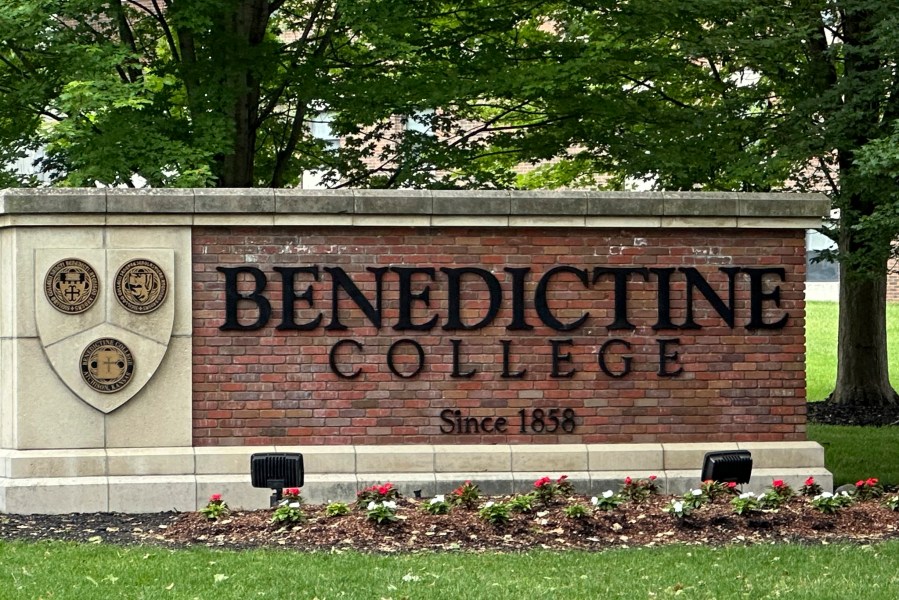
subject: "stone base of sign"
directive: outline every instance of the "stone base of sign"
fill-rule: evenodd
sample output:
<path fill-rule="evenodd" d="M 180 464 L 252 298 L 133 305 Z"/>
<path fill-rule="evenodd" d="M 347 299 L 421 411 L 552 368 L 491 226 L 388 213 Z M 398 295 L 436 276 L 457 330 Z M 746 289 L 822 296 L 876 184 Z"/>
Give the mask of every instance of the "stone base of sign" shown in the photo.
<path fill-rule="evenodd" d="M 823 448 L 814 442 L 757 442 L 726 444 L 707 444 L 523 445 L 465 446 L 247 447 L 147 448 L 92 450 L 0 450 L 0 512 L 25 514 L 111 511 L 124 512 L 192 511 L 205 505 L 210 495 L 219 492 L 233 508 L 252 509 L 268 507 L 271 490 L 252 488 L 249 471 L 250 455 L 259 452 L 301 452 L 306 472 L 302 495 L 310 502 L 352 501 L 357 491 L 372 484 L 392 481 L 404 496 L 412 496 L 417 489 L 426 497 L 449 491 L 467 479 L 477 483 L 483 493 L 493 495 L 529 491 L 538 477 L 567 475 L 580 493 L 595 494 L 619 487 L 624 478 L 657 475 L 662 492 L 679 494 L 699 485 L 703 456 L 708 451 L 745 449 L 752 453 L 754 467 L 750 483 L 743 488 L 758 493 L 779 477 L 797 489 L 811 475 L 826 489 L 832 489 L 832 475 L 825 469 Z"/>

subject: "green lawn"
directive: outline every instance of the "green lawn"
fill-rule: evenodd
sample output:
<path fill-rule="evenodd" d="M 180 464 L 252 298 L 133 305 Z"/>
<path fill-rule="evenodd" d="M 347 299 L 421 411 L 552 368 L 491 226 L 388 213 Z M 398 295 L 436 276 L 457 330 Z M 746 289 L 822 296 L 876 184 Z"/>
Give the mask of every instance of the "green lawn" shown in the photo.
<path fill-rule="evenodd" d="M 807 302 L 806 332 L 807 362 L 807 396 L 810 401 L 824 400 L 833 389 L 836 377 L 838 304 L 834 302 Z M 889 362 L 892 366 L 891 381 L 894 387 L 899 389 L 899 303 L 889 303 L 887 309 L 887 329 Z"/>
<path fill-rule="evenodd" d="M 101 545 L 0 543 L 0 595 L 2 599 L 32 598 L 85 600 L 114 598 L 169 599 L 212 598 L 216 600 L 262 598 L 285 599 L 417 599 L 440 600 L 550 598 L 605 600 L 614 598 L 767 599 L 893 599 L 899 584 L 899 541 L 866 546 L 848 545 L 813 546 L 785 545 L 716 548 L 702 547 L 639 548 L 593 553 L 554 553 L 535 551 L 524 554 L 487 553 L 375 555 L 352 553 L 300 553 L 285 551 L 216 551 L 196 549 L 174 551 L 143 547 L 123 548 Z"/>

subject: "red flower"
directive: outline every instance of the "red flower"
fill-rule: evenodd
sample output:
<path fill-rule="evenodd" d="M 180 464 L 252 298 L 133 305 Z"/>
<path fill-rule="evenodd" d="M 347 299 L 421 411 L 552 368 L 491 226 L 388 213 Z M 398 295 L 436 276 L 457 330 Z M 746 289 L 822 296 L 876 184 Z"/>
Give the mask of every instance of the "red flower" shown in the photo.
<path fill-rule="evenodd" d="M 388 482 L 378 487 L 377 486 L 377 491 L 381 496 L 386 495 L 391 491 L 392 487 L 392 483 Z"/>
<path fill-rule="evenodd" d="M 284 494 L 290 496 L 299 496 L 300 494 L 300 488 L 288 488 L 284 490 Z"/>
<path fill-rule="evenodd" d="M 567 475 L 563 475 L 558 478 L 557 483 L 561 484 L 561 483 L 565 481 L 568 477 Z"/>
<path fill-rule="evenodd" d="M 865 485 L 865 481 L 864 480 L 860 480 L 855 483 L 856 487 L 859 488 L 863 487 Z"/>
<path fill-rule="evenodd" d="M 874 478 L 869 478 L 866 482 L 867 485 L 871 487 L 876 486 L 878 483 L 878 479 Z"/>
<path fill-rule="evenodd" d="M 632 479 L 628 476 L 629 477 L 626 477 L 624 481 L 625 485 L 629 485 L 632 483 Z"/>
<path fill-rule="evenodd" d="M 210 502 L 220 502 L 222 499 L 222 495 L 217 493 L 216 494 L 212 494 L 210 497 Z"/>
<path fill-rule="evenodd" d="M 655 475 L 651 475 L 648 477 L 649 481 L 653 481 L 657 479 L 657 476 Z"/>
<path fill-rule="evenodd" d="M 538 488 L 542 487 L 547 484 L 551 483 L 551 479 L 547 476 L 545 476 L 535 481 L 534 486 Z"/>
<path fill-rule="evenodd" d="M 807 486 L 811 486 L 815 485 L 815 482 L 814 477 L 810 477 L 805 481 L 805 485 Z"/>
<path fill-rule="evenodd" d="M 733 489 L 737 487 L 737 483 L 735 482 L 728 482 L 727 484 L 727 488 L 729 489 Z"/>
<path fill-rule="evenodd" d="M 773 487 L 776 488 L 780 488 L 784 486 L 784 481 L 782 480 L 774 480 L 773 483 Z"/>

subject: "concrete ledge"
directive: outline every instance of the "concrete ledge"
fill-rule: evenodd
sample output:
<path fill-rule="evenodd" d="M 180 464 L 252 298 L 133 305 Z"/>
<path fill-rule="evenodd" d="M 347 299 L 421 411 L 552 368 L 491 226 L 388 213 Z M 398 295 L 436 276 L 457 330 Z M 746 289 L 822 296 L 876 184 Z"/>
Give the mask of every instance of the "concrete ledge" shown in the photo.
<path fill-rule="evenodd" d="M 205 505 L 212 494 L 221 494 L 232 508 L 261 509 L 269 505 L 270 490 L 251 488 L 248 459 L 256 452 L 303 452 L 306 470 L 303 496 L 310 502 L 354 501 L 358 490 L 377 483 L 392 482 L 404 496 L 413 496 L 417 489 L 426 497 L 451 491 L 468 479 L 477 484 L 485 495 L 498 495 L 532 491 L 534 482 L 541 477 L 567 475 L 579 493 L 597 495 L 608 489 L 617 491 L 626 477 L 643 478 L 656 474 L 661 492 L 677 495 L 699 486 L 703 456 L 707 451 L 745 449 L 753 453 L 754 471 L 747 491 L 760 492 L 780 477 L 797 489 L 811 475 L 826 489 L 832 488 L 832 476 L 824 468 L 824 449 L 814 442 L 768 443 L 734 443 L 724 444 L 596 444 L 464 446 L 336 446 L 184 448 L 0 451 L 0 512 L 23 513 L 53 513 L 101 511 L 148 512 L 172 510 L 194 510 Z"/>
<path fill-rule="evenodd" d="M 82 189 L 37 189 L 0 189 L 0 227 L 47 225 L 45 215 L 54 215 L 51 225 L 68 226 L 83 224 L 85 216 L 92 215 L 91 224 L 108 225 L 124 223 L 153 226 L 179 224 L 217 226 L 259 225 L 263 226 L 300 224 L 374 226 L 579 227 L 588 228 L 657 226 L 670 227 L 706 227 L 787 228 L 820 226 L 821 219 L 829 214 L 830 201 L 822 194 L 687 192 L 657 192 L 649 193 L 554 191 L 521 191 L 337 190 L 201 189 L 156 190 Z M 174 218 L 179 215 L 188 217 L 188 222 Z"/>

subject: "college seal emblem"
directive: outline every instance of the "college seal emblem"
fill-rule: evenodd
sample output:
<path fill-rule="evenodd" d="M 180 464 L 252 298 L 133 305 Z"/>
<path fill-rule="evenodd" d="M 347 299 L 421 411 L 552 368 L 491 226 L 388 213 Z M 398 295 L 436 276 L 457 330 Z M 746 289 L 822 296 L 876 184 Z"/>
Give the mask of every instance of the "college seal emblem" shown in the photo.
<path fill-rule="evenodd" d="M 139 394 L 157 373 L 169 348 L 174 325 L 176 303 L 169 296 L 175 295 L 175 251 L 168 248 L 36 248 L 34 252 L 34 302 L 35 326 L 42 349 L 55 374 L 77 398 L 104 414 L 112 412 Z"/>
<path fill-rule="evenodd" d="M 46 275 L 44 282 L 44 292 L 51 305 L 60 312 L 71 314 L 77 314 L 87 311 L 96 301 L 99 291 L 99 281 L 95 270 L 87 263 L 81 260 L 73 258 L 68 258 L 59 261 L 52 265 Z"/>
<path fill-rule="evenodd" d="M 92 388 L 101 393 L 114 393 L 125 387 L 131 380 L 134 370 L 134 358 L 128 347 L 120 341 L 110 338 L 101 338 L 89 344 L 82 353 L 80 362 L 82 378 Z"/>
<path fill-rule="evenodd" d="M 119 267 L 115 280 L 115 292 L 117 300 L 127 310 L 134 313 L 141 314 L 152 312 L 164 302 L 167 292 L 167 282 L 164 272 L 158 265 L 151 261 L 143 259 L 135 259 Z"/>

